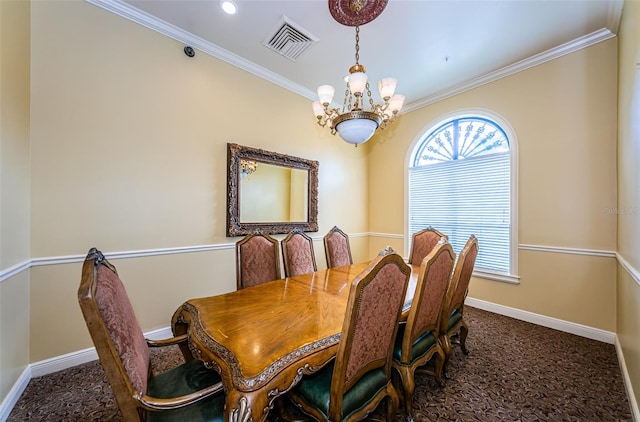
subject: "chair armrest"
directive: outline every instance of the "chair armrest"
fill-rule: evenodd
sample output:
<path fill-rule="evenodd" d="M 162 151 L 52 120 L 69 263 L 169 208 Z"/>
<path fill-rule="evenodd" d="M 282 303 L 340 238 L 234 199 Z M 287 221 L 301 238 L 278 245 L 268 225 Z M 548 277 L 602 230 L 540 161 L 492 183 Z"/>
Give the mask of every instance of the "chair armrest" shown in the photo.
<path fill-rule="evenodd" d="M 187 339 L 187 334 L 182 335 L 166 339 L 157 340 L 153 340 L 146 338 L 147 345 L 150 347 L 162 347 L 180 344 L 185 342 Z"/>
<path fill-rule="evenodd" d="M 160 411 L 180 408 L 194 403 L 223 391 L 223 386 L 221 381 L 208 387 L 189 394 L 173 398 L 154 398 L 140 392 L 134 394 L 134 398 L 142 405 L 140 406 L 148 410 Z"/>

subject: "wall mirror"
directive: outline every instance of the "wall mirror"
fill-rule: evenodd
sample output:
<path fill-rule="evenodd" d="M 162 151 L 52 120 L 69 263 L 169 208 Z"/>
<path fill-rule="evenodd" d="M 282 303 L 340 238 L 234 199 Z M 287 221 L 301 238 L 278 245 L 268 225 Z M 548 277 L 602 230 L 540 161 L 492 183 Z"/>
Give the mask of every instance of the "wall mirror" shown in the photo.
<path fill-rule="evenodd" d="M 227 148 L 227 237 L 243 235 L 256 231 L 271 234 L 287 233 L 296 227 L 308 232 L 318 232 L 317 216 L 318 212 L 318 162 L 274 152 L 228 143 Z"/>

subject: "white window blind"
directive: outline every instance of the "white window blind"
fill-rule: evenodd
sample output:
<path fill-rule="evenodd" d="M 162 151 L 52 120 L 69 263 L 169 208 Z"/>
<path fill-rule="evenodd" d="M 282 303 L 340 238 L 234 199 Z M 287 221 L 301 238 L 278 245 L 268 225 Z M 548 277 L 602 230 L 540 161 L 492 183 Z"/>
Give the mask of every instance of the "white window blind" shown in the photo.
<path fill-rule="evenodd" d="M 470 235 L 474 234 L 478 239 L 479 251 L 475 266 L 476 270 L 506 274 L 510 274 L 510 240 L 511 236 L 510 183 L 510 152 L 501 153 L 449 161 L 409 168 L 409 234 L 431 226 L 447 235 L 454 249 L 458 254 Z"/>

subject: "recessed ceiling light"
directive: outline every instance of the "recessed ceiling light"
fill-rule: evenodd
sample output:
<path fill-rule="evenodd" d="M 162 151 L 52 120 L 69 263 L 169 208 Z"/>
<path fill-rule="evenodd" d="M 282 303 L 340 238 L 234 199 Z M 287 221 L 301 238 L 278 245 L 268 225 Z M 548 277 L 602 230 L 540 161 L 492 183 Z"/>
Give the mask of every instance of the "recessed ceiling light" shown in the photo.
<path fill-rule="evenodd" d="M 237 5 L 234 1 L 230 0 L 220 0 L 219 4 L 220 4 L 221 9 L 226 13 L 232 15 L 236 14 L 238 9 Z"/>

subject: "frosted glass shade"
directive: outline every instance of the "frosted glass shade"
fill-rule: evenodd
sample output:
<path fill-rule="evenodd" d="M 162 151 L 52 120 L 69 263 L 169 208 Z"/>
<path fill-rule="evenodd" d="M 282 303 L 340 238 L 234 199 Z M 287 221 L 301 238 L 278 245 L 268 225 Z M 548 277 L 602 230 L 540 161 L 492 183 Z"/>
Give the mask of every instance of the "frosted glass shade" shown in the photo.
<path fill-rule="evenodd" d="M 324 108 L 320 101 L 316 101 L 312 103 L 312 106 L 314 114 L 316 117 L 320 117 L 324 115 Z"/>
<path fill-rule="evenodd" d="M 362 72 L 353 72 L 348 77 L 348 82 L 349 88 L 351 93 L 355 95 L 356 93 L 360 94 L 364 91 L 368 78 L 366 74 Z"/>
<path fill-rule="evenodd" d="M 317 92 L 319 99 L 320 103 L 323 104 L 330 104 L 333 98 L 335 92 L 335 88 L 333 86 L 329 85 L 322 85 L 318 87 Z"/>
<path fill-rule="evenodd" d="M 368 141 L 373 135 L 378 126 L 377 122 L 373 120 L 361 118 L 362 119 L 353 119 L 340 122 L 336 127 L 336 129 L 343 140 L 348 143 L 357 145 Z"/>
<path fill-rule="evenodd" d="M 382 78 L 378 83 L 378 87 L 381 98 L 385 99 L 392 97 L 395 91 L 397 84 L 397 79 L 393 78 Z"/>
<path fill-rule="evenodd" d="M 393 95 L 389 101 L 389 105 L 388 108 L 391 112 L 398 111 L 402 108 L 405 99 L 405 95 L 395 94 L 397 95 Z"/>

